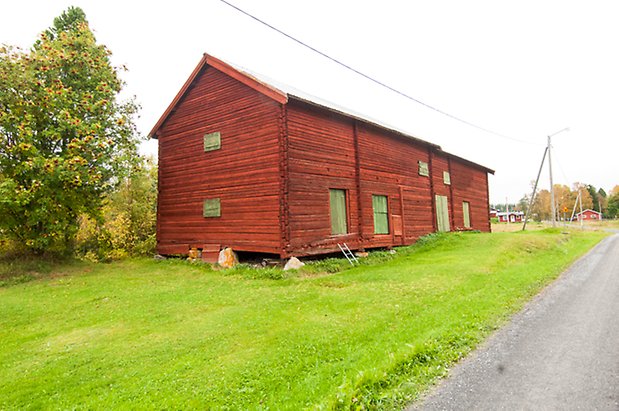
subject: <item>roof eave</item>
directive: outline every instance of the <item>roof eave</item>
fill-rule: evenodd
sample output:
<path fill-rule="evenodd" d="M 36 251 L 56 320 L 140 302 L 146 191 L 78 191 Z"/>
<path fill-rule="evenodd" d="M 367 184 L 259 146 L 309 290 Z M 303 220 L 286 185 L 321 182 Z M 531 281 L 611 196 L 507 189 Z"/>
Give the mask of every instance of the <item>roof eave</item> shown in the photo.
<path fill-rule="evenodd" d="M 286 104 L 291 99 L 322 109 L 389 132 L 429 147 L 438 152 L 485 171 L 494 175 L 495 171 L 491 169 L 445 151 L 438 145 L 413 136 L 384 124 L 332 107 L 285 92 L 265 82 L 246 72 L 205 53 L 200 61 L 168 107 L 149 133 L 149 138 L 158 139 L 160 130 L 194 83 L 206 66 L 210 66 L 242 83 L 281 104 Z"/>
<path fill-rule="evenodd" d="M 159 130 L 163 125 L 169 116 L 174 110 L 177 105 L 188 90 L 193 82 L 197 77 L 207 63 L 208 54 L 204 54 L 200 61 L 189 77 L 184 84 L 170 104 L 159 119 L 148 135 L 148 137 L 153 139 L 157 139 Z"/>
<path fill-rule="evenodd" d="M 495 170 L 489 168 L 469 160 L 445 151 L 441 150 L 442 153 L 461 162 L 463 162 L 485 171 L 490 174 L 494 175 L 495 174 Z"/>

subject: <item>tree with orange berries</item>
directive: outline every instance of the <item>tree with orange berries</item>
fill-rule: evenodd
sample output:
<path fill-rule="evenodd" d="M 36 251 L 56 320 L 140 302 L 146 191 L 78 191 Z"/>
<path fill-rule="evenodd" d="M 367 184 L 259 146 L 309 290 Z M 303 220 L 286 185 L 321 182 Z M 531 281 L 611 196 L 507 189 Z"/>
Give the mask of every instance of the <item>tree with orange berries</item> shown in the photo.
<path fill-rule="evenodd" d="M 119 70 L 112 66 L 109 58 L 111 53 L 105 46 L 97 44 L 82 9 L 71 7 L 55 20 L 53 26 L 41 34 L 30 51 L 5 46 L 0 49 L 0 231 L 36 253 L 69 251 L 73 243 L 80 215 L 85 214 L 97 218 L 105 195 L 130 171 L 136 160 L 137 135 L 133 120 L 137 107 L 133 100 L 121 102 L 117 97 L 124 85 L 119 76 Z"/>

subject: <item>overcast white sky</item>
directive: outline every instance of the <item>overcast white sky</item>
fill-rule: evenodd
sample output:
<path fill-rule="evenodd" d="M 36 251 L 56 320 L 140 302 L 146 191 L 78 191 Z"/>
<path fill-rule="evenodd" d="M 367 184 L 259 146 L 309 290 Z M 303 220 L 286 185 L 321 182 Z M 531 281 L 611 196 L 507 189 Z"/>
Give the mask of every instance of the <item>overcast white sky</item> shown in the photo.
<path fill-rule="evenodd" d="M 37 1 L 23 0 L 3 3 L 0 18 L 0 43 L 29 47 L 41 31 L 50 26 L 54 18 L 71 4 L 83 8 L 99 42 L 111 48 L 115 65 L 127 64 L 127 90 L 142 106 L 139 131 L 146 136 L 205 52 L 408 131 L 415 136 L 441 145 L 443 149 L 496 170 L 495 176 L 490 178 L 490 202 L 516 202 L 530 190 L 530 182 L 535 178 L 548 134 L 571 127 L 553 138 L 553 161 L 555 182 L 571 185 L 576 180 L 609 190 L 619 182 L 619 52 L 619 5 L 614 1 L 459 1 L 339 1 L 229 0 L 234 4 L 328 54 L 416 98 L 460 118 L 524 142 L 510 140 L 472 128 L 391 93 L 309 51 L 243 15 L 218 0 L 137 2 L 110 0 Z M 156 141 L 144 144 L 144 152 L 156 152 Z M 548 170 L 544 171 L 540 185 L 548 188 Z"/>

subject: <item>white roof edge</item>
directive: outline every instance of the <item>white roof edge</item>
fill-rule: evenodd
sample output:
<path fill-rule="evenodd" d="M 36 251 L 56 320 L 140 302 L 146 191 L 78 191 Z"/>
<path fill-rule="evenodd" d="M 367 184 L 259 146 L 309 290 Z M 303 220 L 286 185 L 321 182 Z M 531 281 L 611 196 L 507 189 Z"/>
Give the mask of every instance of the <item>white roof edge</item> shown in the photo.
<path fill-rule="evenodd" d="M 356 111 L 303 91 L 287 84 L 280 82 L 260 73 L 255 72 L 225 60 L 225 63 L 237 70 L 281 92 L 294 99 L 316 105 L 339 113 L 377 126 L 394 132 L 442 150 L 441 146 L 436 144 L 415 136 L 410 132 L 383 122 L 365 114 Z"/>

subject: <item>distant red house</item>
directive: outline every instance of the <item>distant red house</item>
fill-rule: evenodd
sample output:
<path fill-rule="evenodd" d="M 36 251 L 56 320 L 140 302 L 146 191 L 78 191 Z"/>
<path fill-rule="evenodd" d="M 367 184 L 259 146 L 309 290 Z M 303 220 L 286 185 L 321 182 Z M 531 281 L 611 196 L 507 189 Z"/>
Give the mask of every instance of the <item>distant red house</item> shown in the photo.
<path fill-rule="evenodd" d="M 587 209 L 580 212 L 575 215 L 575 219 L 578 221 L 598 220 L 602 220 L 602 214 L 599 212 L 594 210 L 588 209 Z"/>
<path fill-rule="evenodd" d="M 524 212 L 520 211 L 511 211 L 507 212 L 497 212 L 496 214 L 499 221 L 500 222 L 512 222 L 510 223 L 518 222 L 522 222 L 524 218 Z"/>
<path fill-rule="evenodd" d="M 202 255 L 216 255 L 220 248 L 230 247 L 237 251 L 275 254 L 282 258 L 340 251 L 338 244 L 345 243 L 353 250 L 411 244 L 419 237 L 435 231 L 466 230 L 490 231 L 489 214 L 488 176 L 493 170 L 444 151 L 439 146 L 294 90 L 287 90 L 206 54 L 151 132 L 150 137 L 159 140 L 159 165 L 157 225 L 157 249 L 160 254 L 186 254 L 192 248 L 202 249 Z"/>

